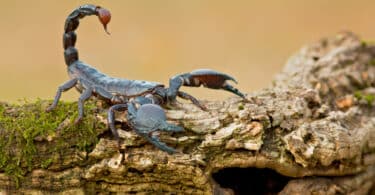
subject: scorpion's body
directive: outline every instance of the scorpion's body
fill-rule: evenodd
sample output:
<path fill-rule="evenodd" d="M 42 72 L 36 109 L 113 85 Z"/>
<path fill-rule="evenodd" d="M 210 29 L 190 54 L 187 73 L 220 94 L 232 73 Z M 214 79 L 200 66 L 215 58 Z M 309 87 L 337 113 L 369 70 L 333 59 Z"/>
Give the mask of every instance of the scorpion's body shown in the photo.
<path fill-rule="evenodd" d="M 89 65 L 85 64 L 80 61 L 78 61 L 68 66 L 68 73 L 71 79 L 77 79 L 78 81 L 76 87 L 79 91 L 83 91 L 85 89 L 90 88 L 94 88 L 94 94 L 100 98 L 108 100 L 108 96 L 110 95 L 119 100 L 127 100 L 133 97 L 141 96 L 149 94 L 153 92 L 158 89 L 164 88 L 164 85 L 154 82 L 136 80 L 132 80 L 117 78 L 110 77 L 94 68 Z M 104 94 L 104 93 L 108 92 L 109 94 Z"/>
<path fill-rule="evenodd" d="M 183 128 L 166 122 L 165 112 L 159 105 L 172 103 L 176 100 L 176 96 L 192 101 L 197 106 L 204 110 L 206 109 L 199 101 L 192 96 L 178 89 L 182 86 L 191 86 L 196 87 L 203 85 L 206 87 L 216 89 L 224 89 L 244 98 L 245 96 L 235 88 L 228 84 L 226 80 L 236 80 L 228 75 L 211 70 L 203 69 L 175 76 L 170 79 L 169 87 L 167 88 L 160 83 L 109 77 L 87 64 L 79 60 L 77 49 L 75 47 L 76 39 L 76 35 L 75 31 L 79 25 L 79 20 L 86 16 L 93 15 L 97 15 L 106 30 L 106 26 L 110 19 L 111 15 L 107 10 L 98 6 L 86 4 L 76 9 L 67 17 L 65 24 L 63 38 L 64 55 L 66 63 L 68 67 L 68 73 L 71 80 L 65 83 L 58 88 L 53 104 L 46 110 L 49 111 L 55 108 L 63 92 L 75 87 L 82 93 L 78 101 L 78 109 L 79 113 L 75 123 L 78 123 L 83 117 L 83 108 L 84 102 L 92 96 L 96 96 L 112 104 L 108 111 L 108 124 L 115 138 L 119 140 L 119 136 L 114 124 L 114 110 L 127 110 L 128 114 L 127 117 L 129 125 L 140 135 L 162 150 L 172 154 L 175 150 L 162 143 L 153 132 L 157 130 L 161 130 L 173 132 L 178 132 L 183 131 Z"/>

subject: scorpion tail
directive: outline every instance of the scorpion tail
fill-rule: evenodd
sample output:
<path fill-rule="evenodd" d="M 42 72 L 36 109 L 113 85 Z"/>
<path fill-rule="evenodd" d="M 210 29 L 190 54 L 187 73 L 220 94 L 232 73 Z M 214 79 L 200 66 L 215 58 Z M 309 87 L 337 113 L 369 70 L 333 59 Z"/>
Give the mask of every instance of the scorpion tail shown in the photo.
<path fill-rule="evenodd" d="M 76 39 L 77 39 L 76 34 L 74 31 L 78 28 L 79 24 L 79 19 L 83 18 L 83 17 L 91 15 L 97 15 L 105 30 L 108 34 L 109 34 L 107 30 L 107 25 L 111 19 L 111 15 L 109 11 L 99 6 L 91 5 L 92 4 L 87 4 L 79 7 L 72 12 L 67 18 L 65 24 L 63 38 L 64 55 L 66 64 L 69 66 L 70 65 L 79 59 L 78 55 L 78 51 L 75 47 Z"/>

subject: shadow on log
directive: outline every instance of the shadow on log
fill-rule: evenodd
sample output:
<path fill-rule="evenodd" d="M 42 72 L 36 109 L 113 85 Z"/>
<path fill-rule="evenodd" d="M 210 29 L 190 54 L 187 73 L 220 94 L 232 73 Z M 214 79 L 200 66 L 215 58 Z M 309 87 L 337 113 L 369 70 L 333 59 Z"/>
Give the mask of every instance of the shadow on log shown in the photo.
<path fill-rule="evenodd" d="M 184 127 L 186 131 L 182 133 L 167 134 L 161 133 L 160 138 L 169 145 L 178 149 L 178 154 L 170 155 L 155 148 L 128 128 L 124 115 L 117 118 L 117 125 L 123 142 L 120 150 L 107 128 L 104 106 L 98 101 L 93 101 L 86 106 L 87 111 L 84 123 L 74 127 L 72 122 L 77 114 L 76 103 L 64 103 L 51 113 L 44 113 L 49 101 L 41 101 L 19 105 L 0 104 L 0 147 L 2 151 L 0 158 L 0 190 L 5 193 L 21 193 L 108 194 L 112 192 L 124 193 L 163 194 L 298 194 L 366 194 L 374 192 L 375 180 L 375 46 L 367 44 L 351 33 L 344 32 L 305 47 L 289 59 L 283 72 L 277 76 L 270 88 L 248 94 L 249 103 L 237 98 L 232 98 L 222 102 L 204 102 L 209 109 L 207 113 L 190 104 L 181 104 L 178 108 L 167 111 L 168 119 Z"/>

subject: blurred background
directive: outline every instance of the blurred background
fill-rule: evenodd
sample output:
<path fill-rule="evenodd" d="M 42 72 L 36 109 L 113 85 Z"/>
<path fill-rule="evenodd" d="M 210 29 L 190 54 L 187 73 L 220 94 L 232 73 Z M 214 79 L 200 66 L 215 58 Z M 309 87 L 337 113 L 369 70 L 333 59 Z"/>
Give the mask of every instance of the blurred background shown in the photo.
<path fill-rule="evenodd" d="M 96 17 L 85 18 L 79 27 L 77 47 L 80 53 L 80 59 L 94 66 L 103 72 L 116 77 L 154 81 L 167 84 L 170 76 L 200 68 L 210 68 L 230 74 L 239 80 L 238 88 L 245 92 L 250 92 L 268 86 L 276 73 L 280 71 L 288 57 L 298 50 L 304 44 L 313 42 L 322 37 L 332 35 L 342 30 L 350 30 L 361 35 L 366 40 L 373 40 L 375 36 L 374 19 L 375 1 L 371 0 L 316 0 L 312 1 L 290 0 L 277 1 L 245 0 L 228 1 L 214 0 L 136 0 L 85 1 L 71 0 L 67 1 L 55 0 L 13 0 L 11 1 L 1 1 L 0 21 L 1 25 L 0 40 L 0 101 L 8 101 L 15 102 L 20 99 L 34 100 L 37 98 L 52 99 L 58 86 L 68 80 L 63 57 L 62 40 L 63 27 L 66 16 L 76 7 L 85 3 L 99 4 L 111 11 L 113 19 L 109 25 L 110 36 L 106 35 Z M 222 99 L 232 95 L 226 92 L 204 89 L 183 89 L 201 99 Z M 63 94 L 62 100 L 75 100 L 80 96 L 74 89 Z"/>

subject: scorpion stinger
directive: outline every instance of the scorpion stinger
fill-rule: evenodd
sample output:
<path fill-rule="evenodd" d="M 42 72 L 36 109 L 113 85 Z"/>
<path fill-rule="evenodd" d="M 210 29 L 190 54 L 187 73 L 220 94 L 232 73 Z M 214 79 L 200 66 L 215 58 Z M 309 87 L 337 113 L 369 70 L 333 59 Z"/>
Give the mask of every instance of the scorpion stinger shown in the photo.
<path fill-rule="evenodd" d="M 86 16 L 97 15 L 107 33 L 107 25 L 110 21 L 111 15 L 109 11 L 99 6 L 87 4 L 79 7 L 72 12 L 66 19 L 65 24 L 63 38 L 64 58 L 67 65 L 70 80 L 58 87 L 53 103 L 46 110 L 51 111 L 56 107 L 63 92 L 75 87 L 81 94 L 78 100 L 78 116 L 75 123 L 79 123 L 83 119 L 84 111 L 84 102 L 92 96 L 95 96 L 108 102 L 112 105 L 108 110 L 108 125 L 114 136 L 118 140 L 120 140 L 119 135 L 115 126 L 115 111 L 128 111 L 127 119 L 129 126 L 133 128 L 137 134 L 141 135 L 151 143 L 160 149 L 169 153 L 173 153 L 176 151 L 159 140 L 155 131 L 179 132 L 183 131 L 183 128 L 166 122 L 165 111 L 159 106 L 175 102 L 176 96 L 189 100 L 194 104 L 204 110 L 208 109 L 191 95 L 178 90 L 182 86 L 188 86 L 197 87 L 201 85 L 214 89 L 221 89 L 229 91 L 241 97 L 245 100 L 245 96 L 237 89 L 227 83 L 228 80 L 236 81 L 228 75 L 212 70 L 197 70 L 190 73 L 182 74 L 171 78 L 169 88 L 165 88 L 163 84 L 153 82 L 110 77 L 100 72 L 91 66 L 79 60 L 78 50 L 75 47 L 77 37 L 75 31 L 79 25 L 79 20 Z"/>
<path fill-rule="evenodd" d="M 103 8 L 99 7 L 97 7 L 97 10 L 99 19 L 103 25 L 104 28 L 107 34 L 110 34 L 107 29 L 107 25 L 110 21 L 111 17 L 111 15 L 109 11 Z"/>

